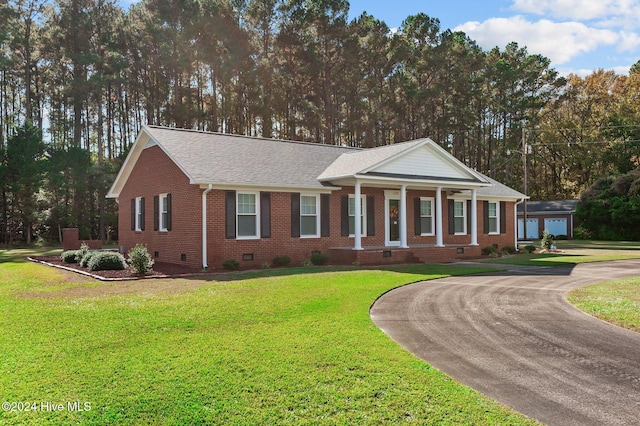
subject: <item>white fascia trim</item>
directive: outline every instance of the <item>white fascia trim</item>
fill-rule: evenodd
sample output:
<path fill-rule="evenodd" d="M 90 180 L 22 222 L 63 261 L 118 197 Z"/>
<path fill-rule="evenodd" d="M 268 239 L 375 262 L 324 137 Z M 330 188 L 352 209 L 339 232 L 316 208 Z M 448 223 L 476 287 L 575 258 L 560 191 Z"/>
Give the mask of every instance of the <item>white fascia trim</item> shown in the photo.
<path fill-rule="evenodd" d="M 343 187 L 327 187 L 319 188 L 315 187 L 311 188 L 307 187 L 285 186 L 261 186 L 253 184 L 241 184 L 217 183 L 211 182 L 213 183 L 194 183 L 202 189 L 205 189 L 212 185 L 214 189 L 223 190 L 230 190 L 256 192 L 264 191 L 265 192 L 286 192 L 288 193 L 293 192 L 321 194 L 330 194 L 335 191 L 341 190 Z"/>
<path fill-rule="evenodd" d="M 479 188 L 492 186 L 492 183 L 472 182 L 463 182 L 441 180 L 415 179 L 408 180 L 399 178 L 378 176 L 373 177 L 365 175 L 355 175 L 354 178 L 359 180 L 363 185 L 369 183 L 383 183 L 392 182 L 398 185 L 403 184 L 411 189 L 415 189 L 416 184 L 423 185 L 427 185 L 435 188 L 440 187 L 444 189 L 458 189 L 467 190 L 471 188 Z"/>

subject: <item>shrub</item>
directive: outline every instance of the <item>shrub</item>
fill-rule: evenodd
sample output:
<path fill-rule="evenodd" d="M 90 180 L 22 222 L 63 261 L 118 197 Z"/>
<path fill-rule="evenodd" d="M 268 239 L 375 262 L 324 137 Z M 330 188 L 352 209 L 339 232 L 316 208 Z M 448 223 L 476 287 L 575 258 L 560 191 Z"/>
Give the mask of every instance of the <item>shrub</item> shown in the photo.
<path fill-rule="evenodd" d="M 264 269 L 269 269 L 271 268 L 271 264 L 269 262 L 265 262 L 261 264 L 261 268 Z"/>
<path fill-rule="evenodd" d="M 574 237 L 575 238 L 581 240 L 588 240 L 592 238 L 592 232 L 580 225 L 575 228 L 573 233 Z"/>
<path fill-rule="evenodd" d="M 311 256 L 310 260 L 313 265 L 318 265 L 316 266 L 325 265 L 329 260 L 329 256 L 321 253 L 315 253 Z"/>
<path fill-rule="evenodd" d="M 290 257 L 285 255 L 286 256 L 278 256 L 274 258 L 272 264 L 276 267 L 282 267 L 288 265 L 291 261 Z"/>
<path fill-rule="evenodd" d="M 546 250 L 550 250 L 553 243 L 553 236 L 545 229 L 543 233 L 542 238 L 540 244 L 542 249 Z"/>
<path fill-rule="evenodd" d="M 84 241 L 81 245 L 79 250 L 77 250 L 76 258 L 76 262 L 80 263 L 83 258 L 89 253 L 89 247 Z"/>
<path fill-rule="evenodd" d="M 222 265 L 225 270 L 239 270 L 240 266 L 239 262 L 234 259 L 228 259 L 224 261 Z"/>
<path fill-rule="evenodd" d="M 537 246 L 529 244 L 531 245 L 526 245 L 524 248 L 526 252 L 530 254 L 534 252 L 536 249 L 536 247 Z"/>
<path fill-rule="evenodd" d="M 300 266 L 306 268 L 312 267 L 313 266 L 313 262 L 312 264 L 311 260 L 306 260 L 302 262 Z"/>
<path fill-rule="evenodd" d="M 505 254 L 512 255 L 516 253 L 517 253 L 517 249 L 513 246 L 504 246 L 502 249 L 502 253 Z"/>
<path fill-rule="evenodd" d="M 555 240 L 567 240 L 568 238 L 568 236 L 563 234 L 560 234 L 555 236 Z"/>
<path fill-rule="evenodd" d="M 486 246 L 481 249 L 481 253 L 484 255 L 492 255 L 494 256 L 498 254 L 497 248 L 491 245 L 492 246 Z"/>
<path fill-rule="evenodd" d="M 98 252 L 94 251 L 89 251 L 80 259 L 79 264 L 82 267 L 88 267 L 88 264 L 91 258 Z"/>
<path fill-rule="evenodd" d="M 78 251 L 76 250 L 70 250 L 62 252 L 61 256 L 61 260 L 65 263 L 77 263 L 77 255 Z"/>
<path fill-rule="evenodd" d="M 129 258 L 128 262 L 137 274 L 143 275 L 153 267 L 154 261 L 144 245 L 139 243 L 131 249 L 129 251 L 127 254 Z"/>
<path fill-rule="evenodd" d="M 89 261 L 87 265 L 90 271 L 111 270 L 122 270 L 126 268 L 126 262 L 124 257 L 120 253 L 114 252 L 94 252 Z"/>

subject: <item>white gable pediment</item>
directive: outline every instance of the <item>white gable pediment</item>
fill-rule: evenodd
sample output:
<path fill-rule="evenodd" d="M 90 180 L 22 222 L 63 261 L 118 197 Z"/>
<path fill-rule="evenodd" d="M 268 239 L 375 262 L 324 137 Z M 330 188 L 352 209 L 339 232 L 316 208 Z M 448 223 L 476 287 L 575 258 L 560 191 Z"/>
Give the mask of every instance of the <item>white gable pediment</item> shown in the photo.
<path fill-rule="evenodd" d="M 418 176 L 456 179 L 471 179 L 475 180 L 479 178 L 467 168 L 449 155 L 443 155 L 440 150 L 429 144 L 425 144 L 416 148 L 375 166 L 367 171 L 370 173 L 380 173 L 398 175 Z"/>

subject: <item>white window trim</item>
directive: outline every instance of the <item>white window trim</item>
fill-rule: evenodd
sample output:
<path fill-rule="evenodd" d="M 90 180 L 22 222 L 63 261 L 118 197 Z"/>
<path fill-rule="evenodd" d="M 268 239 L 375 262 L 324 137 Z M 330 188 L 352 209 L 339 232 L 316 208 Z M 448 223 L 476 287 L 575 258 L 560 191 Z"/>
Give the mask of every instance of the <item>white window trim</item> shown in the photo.
<path fill-rule="evenodd" d="M 138 232 L 142 232 L 141 213 L 141 209 L 142 197 L 136 197 L 135 200 L 135 231 Z"/>
<path fill-rule="evenodd" d="M 260 239 L 261 232 L 260 231 L 260 196 L 259 192 L 247 191 L 236 191 L 236 240 L 251 240 Z M 238 217 L 248 215 L 239 213 L 239 195 L 255 195 L 255 209 L 256 231 L 256 235 L 242 236 L 239 235 L 239 224 Z"/>
<path fill-rule="evenodd" d="M 367 206 L 366 199 L 366 194 L 361 194 L 360 199 L 361 197 L 361 207 L 362 205 L 361 212 L 362 218 L 361 237 L 367 237 L 367 214 L 366 210 Z M 348 200 L 355 199 L 355 194 L 349 194 Z M 348 237 L 355 237 L 355 234 L 350 233 Z M 352 216 L 351 214 L 348 214 L 348 218 Z M 350 205 L 350 201 L 348 201 L 348 206 Z M 355 215 L 354 220 L 355 222 Z"/>
<path fill-rule="evenodd" d="M 428 233 L 422 232 L 422 229 L 420 235 L 423 236 L 434 236 L 435 234 L 435 216 L 434 212 L 435 206 L 435 199 L 432 197 L 420 197 L 420 201 L 430 201 L 431 203 L 431 228 L 432 232 Z M 420 214 L 420 219 L 421 219 L 428 216 L 422 216 L 422 214 Z M 420 211 L 422 211 L 421 206 L 420 207 Z"/>
<path fill-rule="evenodd" d="M 300 196 L 300 238 L 319 238 L 320 236 L 320 194 L 301 193 Z M 302 223 L 302 217 L 308 216 L 312 216 L 314 215 L 302 214 L 302 197 L 314 197 L 316 200 L 316 211 L 315 215 L 316 219 L 316 234 L 303 234 Z"/>
<path fill-rule="evenodd" d="M 490 235 L 499 235 L 500 233 L 500 203 L 497 201 L 488 201 L 488 205 L 489 207 L 491 203 L 496 205 L 496 217 L 495 215 L 496 223 L 496 231 L 491 231 L 491 229 L 489 229 L 489 234 Z M 491 220 L 491 215 L 490 217 L 488 212 L 487 215 Z M 490 221 L 489 223 L 489 227 L 490 228 Z"/>
<path fill-rule="evenodd" d="M 159 201 L 158 203 L 159 215 L 158 219 L 159 225 L 158 227 L 160 232 L 168 232 L 167 223 L 164 223 L 163 218 L 163 212 L 164 214 L 163 205 L 163 199 L 167 199 L 168 193 L 162 193 L 164 194 L 159 194 Z M 168 213 L 168 209 L 167 211 L 166 213 Z"/>
<path fill-rule="evenodd" d="M 467 211 L 467 200 L 455 199 L 454 200 L 454 235 L 467 235 L 467 216 L 468 212 Z M 463 209 L 463 232 L 455 232 L 455 218 L 460 216 L 455 216 L 455 203 L 458 202 L 462 203 Z"/>

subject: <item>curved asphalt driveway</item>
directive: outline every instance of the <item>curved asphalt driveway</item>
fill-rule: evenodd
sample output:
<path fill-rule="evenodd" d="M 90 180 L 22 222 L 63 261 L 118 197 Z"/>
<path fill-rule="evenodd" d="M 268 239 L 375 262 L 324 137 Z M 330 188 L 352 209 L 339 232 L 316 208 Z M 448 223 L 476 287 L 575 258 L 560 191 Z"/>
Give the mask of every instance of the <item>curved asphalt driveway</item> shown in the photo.
<path fill-rule="evenodd" d="M 507 272 L 450 278 L 417 283 L 396 289 L 382 296 L 371 308 L 371 317 L 378 327 L 403 346 L 427 362 L 465 384 L 529 416 L 551 425 L 640 425 L 640 334 L 611 325 L 580 312 L 565 301 L 565 292 L 589 284 L 623 277 L 640 276 L 640 260 L 632 260 L 578 265 L 574 267 L 514 267 Z"/>

